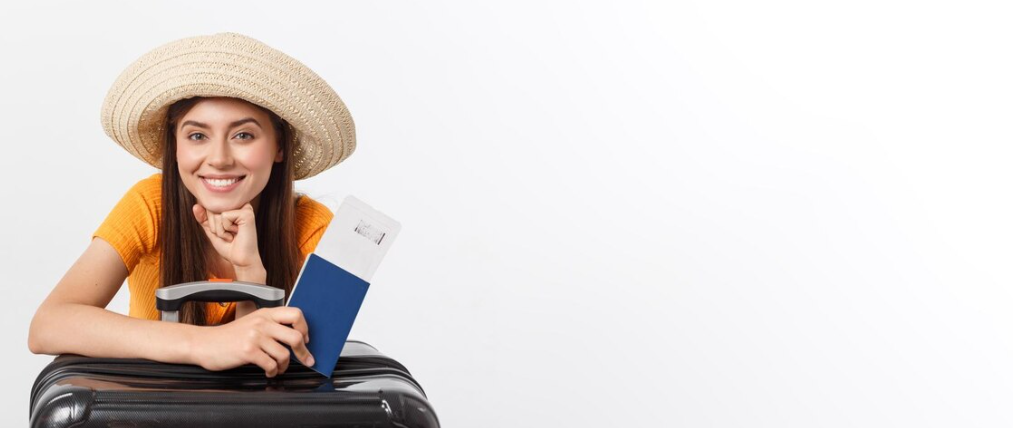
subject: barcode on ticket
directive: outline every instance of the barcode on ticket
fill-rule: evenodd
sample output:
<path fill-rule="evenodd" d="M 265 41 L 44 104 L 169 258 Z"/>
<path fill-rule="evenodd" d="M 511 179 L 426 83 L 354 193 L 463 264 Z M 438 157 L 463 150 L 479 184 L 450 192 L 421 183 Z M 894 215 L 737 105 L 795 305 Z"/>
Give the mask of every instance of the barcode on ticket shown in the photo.
<path fill-rule="evenodd" d="M 379 246 L 386 234 L 387 233 L 382 232 L 376 228 L 362 220 L 360 220 L 358 224 L 354 229 L 355 232 L 364 237 L 375 243 L 375 244 Z"/>

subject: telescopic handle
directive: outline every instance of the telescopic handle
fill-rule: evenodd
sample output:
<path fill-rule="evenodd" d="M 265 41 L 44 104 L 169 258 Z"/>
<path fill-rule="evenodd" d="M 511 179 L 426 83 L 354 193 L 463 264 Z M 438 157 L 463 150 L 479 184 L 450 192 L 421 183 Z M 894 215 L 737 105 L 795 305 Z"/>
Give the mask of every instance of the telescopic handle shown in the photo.
<path fill-rule="evenodd" d="M 156 289 L 156 308 L 161 312 L 161 321 L 179 322 L 179 311 L 183 304 L 188 301 L 223 302 L 252 301 L 258 308 L 283 306 L 285 294 L 284 290 L 260 284 L 238 281 L 197 281 Z"/>

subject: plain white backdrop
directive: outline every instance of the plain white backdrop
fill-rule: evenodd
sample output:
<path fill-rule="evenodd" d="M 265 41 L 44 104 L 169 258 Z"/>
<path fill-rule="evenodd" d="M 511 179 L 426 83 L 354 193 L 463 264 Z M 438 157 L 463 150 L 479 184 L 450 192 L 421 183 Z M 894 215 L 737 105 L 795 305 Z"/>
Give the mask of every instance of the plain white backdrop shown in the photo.
<path fill-rule="evenodd" d="M 297 58 L 332 83 L 356 121 L 359 147 L 346 163 L 296 186 L 311 196 L 334 203 L 351 193 L 401 221 L 404 229 L 376 275 L 352 334 L 400 360 L 417 375 L 446 427 L 665 426 L 710 427 L 1007 426 L 1013 423 L 1013 320 L 1010 137 L 1013 15 L 1005 2 L 922 2 L 889 0 L 837 2 L 716 0 L 691 2 L 436 1 L 356 2 L 8 2 L 0 6 L 0 270 L 7 309 L 3 311 L 0 426 L 26 426 L 31 383 L 52 357 L 31 355 L 26 345 L 29 322 L 38 305 L 88 244 L 91 234 L 130 185 L 155 171 L 116 146 L 101 130 L 98 113 L 107 89 L 125 66 L 153 47 L 186 36 L 232 31 L 252 36 Z M 108 309 L 127 311 L 126 287 Z"/>

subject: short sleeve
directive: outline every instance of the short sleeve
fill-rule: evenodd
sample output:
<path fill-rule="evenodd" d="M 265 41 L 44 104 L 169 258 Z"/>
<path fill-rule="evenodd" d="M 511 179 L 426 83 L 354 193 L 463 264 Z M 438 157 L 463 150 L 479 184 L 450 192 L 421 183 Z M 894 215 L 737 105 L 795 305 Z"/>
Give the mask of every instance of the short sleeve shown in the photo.
<path fill-rule="evenodd" d="M 132 273 L 134 268 L 145 254 L 153 253 L 156 245 L 161 206 L 161 174 L 157 174 L 140 181 L 130 188 L 116 205 L 93 235 L 106 241 L 119 253 L 128 271 Z"/>

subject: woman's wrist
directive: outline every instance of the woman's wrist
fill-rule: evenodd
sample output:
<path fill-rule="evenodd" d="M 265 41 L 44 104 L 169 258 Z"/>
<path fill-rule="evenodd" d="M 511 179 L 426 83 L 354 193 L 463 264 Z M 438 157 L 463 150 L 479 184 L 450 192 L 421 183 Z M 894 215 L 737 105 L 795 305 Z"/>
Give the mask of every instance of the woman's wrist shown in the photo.
<path fill-rule="evenodd" d="M 196 326 L 185 324 L 165 323 L 178 331 L 178 336 L 174 336 L 180 339 L 177 343 L 169 343 L 168 351 L 175 354 L 171 361 L 181 361 L 182 363 L 203 366 L 202 356 L 198 355 L 198 351 L 203 350 L 204 346 L 199 342 L 202 331 Z"/>
<path fill-rule="evenodd" d="M 266 284 L 266 269 L 261 265 L 257 266 L 252 266 L 244 267 L 234 266 L 236 278 L 235 279 L 239 281 L 250 282 L 260 284 Z"/>
<path fill-rule="evenodd" d="M 236 276 L 236 280 L 241 281 L 259 284 L 266 284 L 266 270 L 261 263 L 250 267 L 244 267 L 234 266 Z M 245 302 L 238 302 L 236 308 L 235 318 L 238 319 L 246 315 L 257 308 L 252 302 L 247 301 Z"/>

